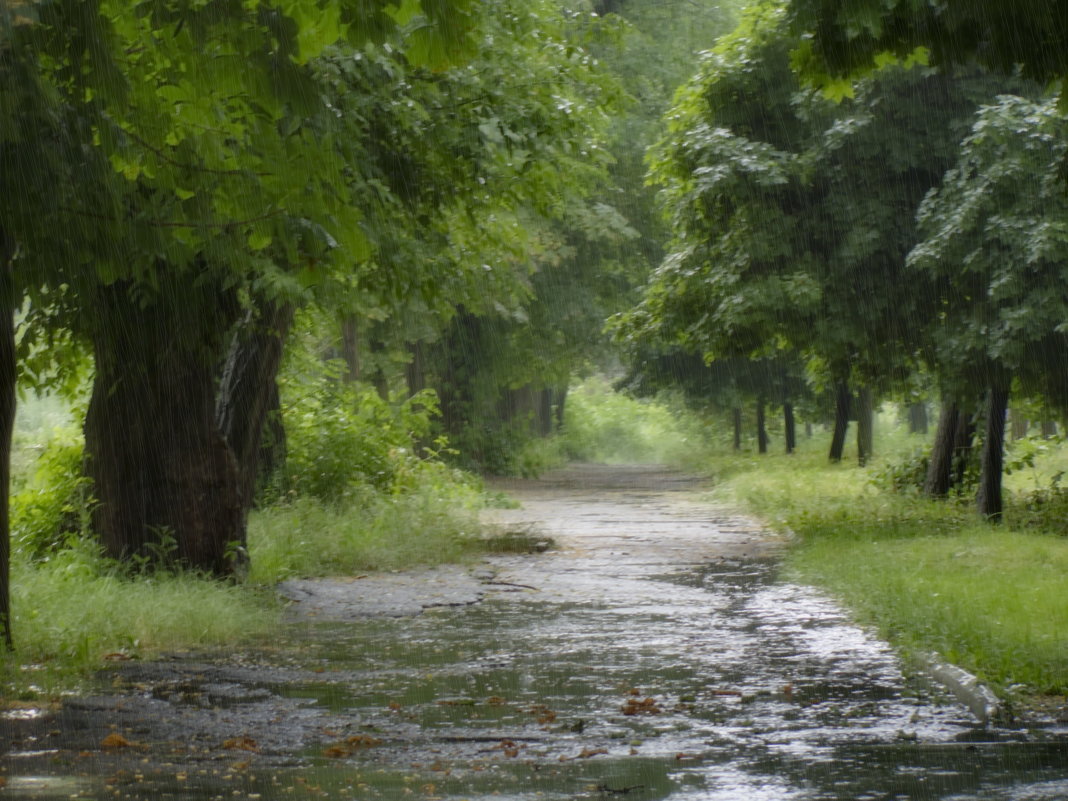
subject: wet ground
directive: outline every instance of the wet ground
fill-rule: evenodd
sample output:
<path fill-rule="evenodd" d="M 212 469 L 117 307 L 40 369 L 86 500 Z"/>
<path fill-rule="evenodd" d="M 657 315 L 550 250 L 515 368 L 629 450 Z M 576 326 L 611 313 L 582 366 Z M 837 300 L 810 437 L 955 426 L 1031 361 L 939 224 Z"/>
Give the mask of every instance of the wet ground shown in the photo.
<path fill-rule="evenodd" d="M 281 591 L 292 600 L 291 621 L 272 644 L 255 650 L 116 665 L 102 676 L 99 694 L 68 701 L 60 711 L 14 710 L 0 721 L 2 796 L 39 798 L 472 799 L 872 799 L 1068 799 L 1068 732 L 1054 728 L 987 728 L 918 679 L 907 680 L 889 648 L 852 624 L 833 602 L 811 589 L 776 578 L 777 541 L 750 521 L 702 501 L 697 487 L 687 478 L 654 468 L 578 466 L 538 481 L 501 484 L 523 507 L 495 512 L 498 525 L 552 538 L 553 546 L 543 554 L 492 557 L 477 565 L 326 581 L 289 582 Z"/>

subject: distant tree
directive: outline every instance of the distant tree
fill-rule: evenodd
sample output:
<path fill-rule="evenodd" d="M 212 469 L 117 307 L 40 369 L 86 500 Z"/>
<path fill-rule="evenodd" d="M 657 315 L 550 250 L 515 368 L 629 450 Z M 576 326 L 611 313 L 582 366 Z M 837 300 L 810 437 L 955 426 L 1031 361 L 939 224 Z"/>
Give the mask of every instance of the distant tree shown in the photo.
<path fill-rule="evenodd" d="M 750 9 L 741 27 L 710 54 L 668 118 L 671 127 L 653 159 L 653 175 L 660 185 L 675 233 L 671 251 L 650 282 L 644 299 L 620 329 L 625 336 L 653 336 L 704 352 L 710 360 L 728 357 L 764 357 L 784 348 L 816 358 L 836 388 L 836 429 L 830 458 L 840 460 L 853 397 L 848 382 L 858 388 L 858 446 L 861 462 L 870 455 L 874 393 L 906 376 L 924 343 L 915 322 L 935 313 L 932 291 L 925 291 L 918 275 L 904 276 L 904 257 L 915 240 L 913 209 L 950 164 L 981 85 L 919 70 L 888 70 L 864 84 L 854 101 L 838 106 L 799 85 L 790 65 L 799 41 L 788 33 L 784 5 L 768 2 Z"/>

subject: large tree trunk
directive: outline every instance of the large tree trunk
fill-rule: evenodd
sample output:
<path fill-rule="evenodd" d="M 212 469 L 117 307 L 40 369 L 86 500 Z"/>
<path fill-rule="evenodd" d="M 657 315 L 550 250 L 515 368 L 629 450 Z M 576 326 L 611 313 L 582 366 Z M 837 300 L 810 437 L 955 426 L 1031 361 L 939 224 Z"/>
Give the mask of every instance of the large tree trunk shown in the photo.
<path fill-rule="evenodd" d="M 293 319 L 294 309 L 291 304 L 265 303 L 256 318 L 248 320 L 234 335 L 220 381 L 215 410 L 218 428 L 235 456 L 238 469 L 242 506 L 246 513 L 252 507 L 260 471 L 260 460 L 264 447 L 264 433 L 271 413 L 277 414 L 278 394 L 276 379 L 281 362 L 285 340 Z"/>
<path fill-rule="evenodd" d="M 742 434 L 742 410 L 735 406 L 732 410 L 733 440 L 733 448 L 736 452 L 741 450 Z"/>
<path fill-rule="evenodd" d="M 863 387 L 858 391 L 857 402 L 857 435 L 858 465 L 865 466 L 873 453 L 874 433 L 873 429 L 874 411 L 873 395 L 870 387 Z"/>
<path fill-rule="evenodd" d="M 851 395 L 847 383 L 843 381 L 836 384 L 834 389 L 835 401 L 835 418 L 829 457 L 832 462 L 840 462 L 843 455 L 850 413 Z"/>
<path fill-rule="evenodd" d="M 13 275 L 10 264 L 14 248 L 0 229 L 0 637 L 5 648 L 12 651 L 13 645 L 11 622 L 10 589 L 10 535 L 9 504 L 11 453 L 14 418 L 16 410 L 16 384 L 17 368 L 14 317 L 15 296 Z"/>
<path fill-rule="evenodd" d="M 1000 522 L 1003 510 L 1002 493 L 1002 480 L 1004 453 L 1005 420 L 1009 396 L 1008 382 L 995 382 L 988 390 L 986 403 L 985 424 L 985 432 L 981 456 L 981 464 L 979 485 L 976 502 L 979 514 L 991 522 Z"/>
<path fill-rule="evenodd" d="M 145 558 L 149 564 L 176 564 L 228 576 L 240 565 L 239 550 L 245 540 L 245 523 L 237 462 L 216 425 L 214 367 L 222 361 L 224 336 L 236 317 L 236 304 L 209 281 L 192 282 L 187 275 L 170 276 L 162 271 L 164 285 L 152 298 L 130 298 L 127 285 L 117 284 L 100 289 L 94 307 L 98 322 L 93 336 L 96 376 L 85 422 L 85 439 L 89 472 L 99 504 L 93 512 L 93 526 L 109 555 L 118 559 Z"/>
<path fill-rule="evenodd" d="M 768 445 L 768 437 L 766 427 L 766 403 L 763 397 L 757 398 L 756 409 L 756 423 L 757 433 L 758 451 L 761 455 L 767 453 Z"/>
<path fill-rule="evenodd" d="M 946 497 L 952 484 L 953 462 L 955 447 L 955 439 L 960 415 L 960 411 L 955 401 L 947 396 L 943 396 L 942 403 L 923 490 L 926 495 L 937 498 Z"/>
<path fill-rule="evenodd" d="M 787 454 L 793 453 L 796 447 L 796 426 L 793 405 L 788 402 L 784 402 L 783 406 L 785 441 L 785 449 Z"/>

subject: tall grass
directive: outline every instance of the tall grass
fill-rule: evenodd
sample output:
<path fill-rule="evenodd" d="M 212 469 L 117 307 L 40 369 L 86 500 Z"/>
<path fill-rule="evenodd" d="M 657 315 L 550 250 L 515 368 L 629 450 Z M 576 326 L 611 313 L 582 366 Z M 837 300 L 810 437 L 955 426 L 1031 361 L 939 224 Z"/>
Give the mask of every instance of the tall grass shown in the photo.
<path fill-rule="evenodd" d="M 923 442 L 882 421 L 884 454 L 864 469 L 852 463 L 829 464 L 825 456 L 826 436 L 822 433 L 795 455 L 773 454 L 759 458 L 722 455 L 709 462 L 719 479 L 715 497 L 743 507 L 794 537 L 783 567 L 792 578 L 825 587 L 853 610 L 859 620 L 875 627 L 907 654 L 933 651 L 979 675 L 1004 692 L 1061 693 L 1068 691 L 1068 542 L 1064 523 L 1058 533 L 1026 526 L 1027 493 L 1009 493 L 1006 525 L 994 526 L 977 520 L 970 497 L 935 502 L 913 493 L 890 492 L 878 478 L 888 465 Z M 1064 454 L 1053 447 L 1035 464 L 1032 481 L 1054 470 Z"/>
<path fill-rule="evenodd" d="M 134 578 L 103 558 L 85 541 L 57 552 L 44 563 L 16 557 L 12 566 L 12 627 L 17 649 L 15 653 L 0 655 L 0 698 L 30 698 L 76 687 L 110 658 L 153 656 L 162 652 L 242 642 L 267 634 L 278 622 L 281 607 L 270 594 L 188 573 L 158 573 Z"/>

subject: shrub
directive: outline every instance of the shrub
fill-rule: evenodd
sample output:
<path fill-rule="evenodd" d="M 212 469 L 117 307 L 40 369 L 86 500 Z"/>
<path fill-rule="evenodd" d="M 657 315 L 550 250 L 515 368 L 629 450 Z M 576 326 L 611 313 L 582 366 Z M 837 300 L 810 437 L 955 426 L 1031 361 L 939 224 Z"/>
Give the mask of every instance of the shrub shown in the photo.
<path fill-rule="evenodd" d="M 21 489 L 14 493 L 11 500 L 11 536 L 14 550 L 33 560 L 43 559 L 63 548 L 72 539 L 85 535 L 89 529 L 89 518 L 94 502 L 91 480 L 84 475 L 84 449 L 81 435 L 72 429 L 56 429 L 37 459 L 32 473 Z"/>

